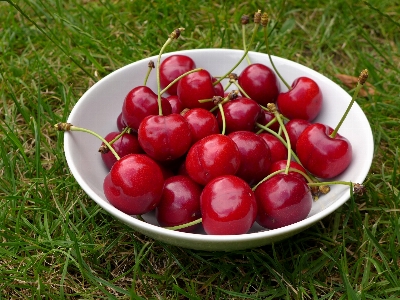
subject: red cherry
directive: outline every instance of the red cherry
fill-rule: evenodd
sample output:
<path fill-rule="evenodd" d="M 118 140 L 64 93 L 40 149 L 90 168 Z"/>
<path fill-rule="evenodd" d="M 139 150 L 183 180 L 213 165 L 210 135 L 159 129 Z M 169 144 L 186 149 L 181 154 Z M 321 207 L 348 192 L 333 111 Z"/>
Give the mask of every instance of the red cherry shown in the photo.
<path fill-rule="evenodd" d="M 183 116 L 188 123 L 191 131 L 192 140 L 192 144 L 205 137 L 212 134 L 216 134 L 220 133 L 220 131 L 217 120 L 213 114 L 209 111 L 202 108 L 194 108 L 184 112 Z"/>
<path fill-rule="evenodd" d="M 129 92 L 125 98 L 122 108 L 122 115 L 123 119 L 128 126 L 136 131 L 138 129 L 141 122 L 144 118 L 150 115 L 159 115 L 158 97 L 149 87 L 145 86 L 138 86 L 133 89 Z M 168 101 L 164 98 L 161 99 L 163 115 L 167 115 L 171 113 L 171 106 Z"/>
<path fill-rule="evenodd" d="M 211 180 L 219 176 L 226 175 L 233 175 L 238 171 L 240 164 L 240 155 L 238 147 L 232 139 L 222 134 L 214 134 L 206 137 L 195 143 L 190 149 L 186 157 L 185 166 L 187 172 L 192 179 L 198 183 L 204 185 L 208 183 Z"/>
<path fill-rule="evenodd" d="M 251 99 L 243 97 L 239 97 L 235 99 L 228 102 L 223 105 L 223 109 L 225 118 L 226 126 L 225 133 L 228 134 L 235 131 L 239 131 L 244 130 L 249 131 L 253 131 L 255 127 L 255 124 L 261 113 L 261 108 L 259 104 L 255 101 Z M 222 117 L 220 111 L 218 111 L 217 116 L 217 120 L 220 128 L 222 128 Z"/>
<path fill-rule="evenodd" d="M 132 215 L 140 215 L 148 212 L 154 209 L 159 202 L 161 198 L 164 182 L 163 175 L 158 165 L 150 158 L 146 155 L 142 154 L 130 154 L 125 156 L 116 162 L 104 180 L 103 187 L 105 196 L 110 203 L 118 209 L 127 214 Z"/>
<path fill-rule="evenodd" d="M 173 81 L 180 76 L 185 73 L 196 68 L 196 64 L 190 57 L 183 55 L 171 55 L 162 61 L 160 65 L 160 83 L 162 90 L 166 87 Z M 177 83 L 175 83 L 167 90 L 168 94 L 173 95 L 177 94 Z"/>
<path fill-rule="evenodd" d="M 301 221 L 307 217 L 311 209 L 313 201 L 310 189 L 304 181 L 292 175 L 278 174 L 268 180 L 260 184 L 254 192 L 257 200 L 258 209 L 257 222 L 260 225 L 269 229 L 274 229 L 289 225 Z"/>
<path fill-rule="evenodd" d="M 171 113 L 175 113 L 180 114 L 184 109 L 185 108 L 177 95 L 171 95 L 166 98 L 167 99 L 171 106 Z"/>
<path fill-rule="evenodd" d="M 270 150 L 271 163 L 275 162 L 276 161 L 283 160 L 287 159 L 288 155 L 288 151 L 286 147 L 278 138 L 273 135 L 269 133 L 263 133 L 259 134 L 264 140 L 267 144 Z"/>
<path fill-rule="evenodd" d="M 207 234 L 223 235 L 246 234 L 255 221 L 257 213 L 257 204 L 253 192 L 248 184 L 238 177 L 231 175 L 224 175 L 216 178 L 209 182 L 204 188 L 200 198 L 201 211 L 202 215 L 202 221 L 204 229 Z"/>
<path fill-rule="evenodd" d="M 285 124 L 285 127 L 287 131 L 291 145 L 292 150 L 296 152 L 296 145 L 298 138 L 301 134 L 311 123 L 305 120 L 301 119 L 293 119 L 291 120 Z M 282 132 L 282 136 L 284 136 L 283 134 Z"/>
<path fill-rule="evenodd" d="M 281 170 L 285 170 L 287 164 L 287 160 L 278 160 L 280 161 L 275 161 L 271 166 L 269 170 L 268 174 Z M 291 161 L 290 164 L 290 168 L 296 169 L 301 171 L 307 174 L 307 172 L 305 168 L 296 162 L 295 161 Z M 303 175 L 294 171 L 289 171 L 288 174 L 290 174 L 299 178 L 300 179 L 304 180 L 307 184 L 307 181 Z"/>
<path fill-rule="evenodd" d="M 127 126 L 124 120 L 123 121 L 122 113 L 122 111 L 118 116 L 116 121 L 117 127 L 120 132 L 122 132 Z"/>
<path fill-rule="evenodd" d="M 116 152 L 121 158 L 126 155 L 134 153 L 144 153 L 140 146 L 136 135 L 127 133 L 124 133 L 121 137 L 112 144 L 112 146 Z M 109 151 L 106 153 L 102 153 L 101 156 L 103 161 L 108 169 L 110 170 L 111 168 L 117 160 L 113 153 Z M 105 141 L 109 142 L 119 135 L 121 132 L 111 132 L 105 136 Z M 102 142 L 102 147 L 104 144 Z"/>
<path fill-rule="evenodd" d="M 262 137 L 250 131 L 236 131 L 228 135 L 237 145 L 241 156 L 240 161 L 241 161 L 239 169 L 236 174 L 236 175 L 244 180 L 251 185 L 255 184 L 267 176 L 271 164 L 269 147 Z"/>
<path fill-rule="evenodd" d="M 218 95 L 218 91 L 214 88 L 213 83 L 213 78 L 207 70 L 200 70 L 200 71 L 192 73 L 184 77 L 179 81 L 177 89 L 177 94 L 179 98 L 183 104 L 186 108 L 193 108 L 200 107 L 209 110 L 215 106 L 212 102 L 199 103 L 199 100 L 210 99 L 214 97 L 212 96 Z"/>
<path fill-rule="evenodd" d="M 315 81 L 310 78 L 306 77 L 299 77 L 293 82 L 290 90 L 286 92 L 279 94 L 277 101 L 277 106 L 280 112 L 286 117 L 290 119 L 303 119 L 309 121 L 314 120 L 321 110 L 322 106 L 322 93 L 318 85 Z"/>
<path fill-rule="evenodd" d="M 266 66 L 262 64 L 258 63 L 254 63 L 247 66 L 241 73 L 238 77 L 238 83 L 251 99 L 255 100 L 255 101 L 264 106 L 267 106 L 268 103 L 274 103 L 278 96 L 280 89 L 278 79 L 273 70 Z"/>
<path fill-rule="evenodd" d="M 307 127 L 299 137 L 296 145 L 297 155 L 303 166 L 311 173 L 318 177 L 326 179 L 334 177 L 342 173 L 350 164 L 352 157 L 352 147 L 349 141 L 344 137 L 338 134 L 333 138 L 329 136 L 334 130 L 330 127 L 321 123 L 316 123 Z"/>
<path fill-rule="evenodd" d="M 171 114 L 166 116 L 161 116 L 155 115 L 146 117 L 141 123 L 138 132 L 138 137 L 139 143 L 144 151 L 152 158 L 159 161 L 168 161 L 176 159 L 184 155 L 191 145 L 191 135 L 189 126 L 185 119 L 180 114 Z"/>
<path fill-rule="evenodd" d="M 200 206 L 200 197 L 202 190 L 201 186 L 196 183 L 188 176 L 178 175 L 169 178 L 165 180 L 164 187 L 161 200 L 156 208 L 156 217 L 159 224 L 164 227 L 171 227 L 188 223 L 193 221 L 201 217 Z M 192 232 L 199 226 L 191 226 L 180 230 L 186 232 Z"/>

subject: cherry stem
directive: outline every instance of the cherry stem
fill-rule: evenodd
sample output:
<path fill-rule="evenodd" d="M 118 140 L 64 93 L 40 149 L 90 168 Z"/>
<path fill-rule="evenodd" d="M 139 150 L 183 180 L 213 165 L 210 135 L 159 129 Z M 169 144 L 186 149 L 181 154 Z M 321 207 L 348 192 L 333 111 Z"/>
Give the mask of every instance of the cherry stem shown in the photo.
<path fill-rule="evenodd" d="M 257 32 L 260 24 L 259 23 L 255 23 L 252 36 L 248 46 L 244 51 L 244 53 L 238 62 L 223 76 L 222 76 L 217 80 L 213 83 L 213 86 L 217 85 L 220 82 L 235 70 L 240 63 L 244 60 L 247 55 L 249 51 L 249 47 L 250 49 L 252 45 Z"/>
<path fill-rule="evenodd" d="M 171 227 L 163 227 L 166 229 L 173 230 L 177 230 L 189 227 L 194 225 L 199 224 L 202 222 L 202 218 L 200 218 L 195 220 L 191 222 L 189 222 L 184 224 Z"/>
<path fill-rule="evenodd" d="M 224 135 L 225 135 L 226 127 L 226 122 L 223 106 L 221 103 L 218 103 L 218 107 L 221 115 L 222 121 L 222 129 L 221 134 Z"/>
<path fill-rule="evenodd" d="M 366 69 L 362 71 L 359 77 L 357 85 L 354 92 L 351 100 L 344 114 L 340 120 L 338 124 L 330 136 L 331 138 L 335 138 L 337 134 L 339 129 L 346 118 L 351 108 L 357 97 L 359 92 L 363 86 L 368 76 L 368 70 Z"/>
<path fill-rule="evenodd" d="M 288 89 L 289 90 L 291 90 L 291 86 L 286 82 L 277 69 L 274 63 L 270 54 L 269 44 L 268 40 L 267 27 L 266 25 L 264 28 L 264 36 L 266 47 L 267 54 L 269 58 L 271 64 L 275 72 L 284 84 Z"/>
<path fill-rule="evenodd" d="M 130 129 L 129 127 L 125 127 L 116 137 L 109 142 L 110 146 L 111 145 L 116 142 L 116 141 L 122 137 L 122 135 L 129 131 Z"/>
<path fill-rule="evenodd" d="M 243 45 L 243 49 L 245 52 L 247 48 L 246 43 L 246 28 L 245 24 L 242 24 L 242 37 Z M 250 66 L 251 62 L 248 55 L 246 53 L 246 59 L 248 64 L 249 64 Z"/>
<path fill-rule="evenodd" d="M 197 68 L 186 72 L 175 79 L 162 90 L 160 92 L 161 95 L 165 93 L 169 88 L 181 79 L 186 76 L 192 73 L 197 72 L 203 70 L 202 68 Z"/>
<path fill-rule="evenodd" d="M 285 171 L 285 174 L 288 174 L 288 171 L 290 167 L 291 157 L 292 152 L 291 147 L 291 145 L 288 133 L 280 116 L 280 114 L 277 110 L 276 105 L 272 103 L 268 103 L 267 108 L 273 113 L 279 124 L 282 131 L 283 131 L 286 141 L 288 153 L 287 163 Z"/>
<path fill-rule="evenodd" d="M 162 54 L 167 46 L 170 44 L 173 39 L 177 39 L 180 35 L 181 31 L 185 30 L 183 29 L 185 28 L 180 28 L 173 31 L 165 43 L 162 47 L 158 56 L 157 62 L 157 66 L 156 70 L 157 70 L 156 74 L 157 82 L 158 102 L 159 110 L 159 115 L 161 116 L 163 115 L 161 101 L 161 93 L 160 74 L 160 63 Z"/>
<path fill-rule="evenodd" d="M 148 64 L 148 70 L 145 77 L 144 82 L 144 86 L 148 85 L 147 84 L 148 79 L 151 72 L 153 68 L 155 68 L 154 62 L 151 59 Z"/>
<path fill-rule="evenodd" d="M 116 158 L 118 161 L 120 158 L 119 156 L 114 149 L 103 137 L 91 130 L 75 126 L 69 123 L 58 123 L 53 126 L 59 131 L 78 131 L 88 133 L 98 138 L 106 145 Z"/>

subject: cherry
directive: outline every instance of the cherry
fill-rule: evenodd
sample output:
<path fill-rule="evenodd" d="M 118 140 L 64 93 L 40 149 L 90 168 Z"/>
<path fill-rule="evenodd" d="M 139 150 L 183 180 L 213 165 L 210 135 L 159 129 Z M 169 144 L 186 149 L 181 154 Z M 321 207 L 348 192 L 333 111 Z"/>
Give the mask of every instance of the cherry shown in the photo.
<path fill-rule="evenodd" d="M 165 180 L 164 187 L 161 200 L 160 201 L 156 208 L 156 217 L 159 224 L 164 227 L 171 227 L 188 223 L 193 221 L 201 217 L 200 204 L 200 197 L 202 190 L 201 186 L 194 182 L 190 177 L 182 175 L 176 175 Z M 179 230 L 186 232 L 192 232 L 199 226 L 191 226 Z"/>
<path fill-rule="evenodd" d="M 127 214 L 132 215 L 140 215 L 148 212 L 154 209 L 160 201 L 162 194 L 164 182 L 163 175 L 158 165 L 150 158 L 146 155 L 142 154 L 129 154 L 118 160 L 113 166 L 105 178 L 103 185 L 104 193 L 109 202 L 118 209 Z"/>
<path fill-rule="evenodd" d="M 200 71 L 189 74 L 181 79 L 178 83 L 177 90 L 177 94 L 179 98 L 183 104 L 186 108 L 192 108 L 201 107 L 205 109 L 209 110 L 214 107 L 213 102 L 208 102 L 200 103 L 199 100 L 212 99 L 215 95 L 221 96 L 219 89 L 213 86 L 213 78 L 207 70 L 200 70 Z"/>
<path fill-rule="evenodd" d="M 300 135 L 311 123 L 303 119 L 293 119 L 288 121 L 285 125 L 285 127 L 287 131 L 291 145 L 293 151 L 296 151 L 296 145 L 298 138 Z"/>
<path fill-rule="evenodd" d="M 127 127 L 127 126 L 124 120 L 123 121 L 122 113 L 122 111 L 118 116 L 116 122 L 117 127 L 120 133 L 121 132 Z"/>
<path fill-rule="evenodd" d="M 171 55 L 161 62 L 159 71 L 160 73 L 160 84 L 162 89 L 166 88 L 169 84 L 181 75 L 187 72 L 196 68 L 196 65 L 192 58 L 185 55 Z M 178 83 L 176 81 L 167 91 L 169 95 L 177 95 L 177 87 Z"/>
<path fill-rule="evenodd" d="M 271 164 L 268 174 L 270 174 L 280 170 L 285 170 L 285 169 L 287 165 L 287 160 L 278 160 L 280 161 L 275 161 L 275 162 Z M 290 168 L 299 170 L 306 174 L 307 174 L 307 172 L 305 168 L 301 165 L 294 161 L 291 161 L 290 164 Z M 298 173 L 294 171 L 289 171 L 288 174 L 290 174 L 299 178 L 300 179 L 304 180 L 307 184 L 307 181 L 305 177 L 299 173 Z"/>
<path fill-rule="evenodd" d="M 171 113 L 177 113 L 177 114 L 181 113 L 184 109 L 185 108 L 177 95 L 171 95 L 166 98 L 170 104 L 171 106 Z"/>
<path fill-rule="evenodd" d="M 257 223 L 269 229 L 274 229 L 289 225 L 301 221 L 307 217 L 311 209 L 313 201 L 311 193 L 309 188 L 305 182 L 297 177 L 290 174 L 278 174 L 258 185 L 254 192 L 256 197 L 258 206 Z"/>
<path fill-rule="evenodd" d="M 276 162 L 274 161 L 284 160 L 288 158 L 288 153 L 287 149 L 283 143 L 276 137 L 273 135 L 269 133 L 260 133 L 259 136 L 262 137 L 267 144 L 270 150 L 270 153 L 271 163 Z"/>
<path fill-rule="evenodd" d="M 183 116 L 188 123 L 191 131 L 192 140 L 192 144 L 205 137 L 212 134 L 216 134 L 220 133 L 220 131 L 217 120 L 213 114 L 209 111 L 202 108 L 194 108 L 188 110 L 184 112 Z"/>
<path fill-rule="evenodd" d="M 274 72 L 268 67 L 262 64 L 258 63 L 254 63 L 247 66 L 240 74 L 238 78 L 238 83 L 241 87 L 246 93 L 249 97 L 257 102 L 261 105 L 265 106 L 269 103 L 275 102 L 278 96 L 280 89 L 278 80 Z"/>
<path fill-rule="evenodd" d="M 290 119 L 303 119 L 309 121 L 314 120 L 321 110 L 322 106 L 322 93 L 318 85 L 315 81 L 308 77 L 298 77 L 292 84 L 291 88 L 288 92 L 280 93 L 276 101 L 279 110 L 284 116 Z"/>
<path fill-rule="evenodd" d="M 199 184 L 206 185 L 211 180 L 219 176 L 226 175 L 233 175 L 238 171 L 240 164 L 240 153 L 238 148 L 234 141 L 227 136 L 220 134 L 213 134 L 202 139 L 195 143 L 190 149 L 187 154 L 185 164 L 186 170 L 190 177 Z"/>
<path fill-rule="evenodd" d="M 200 198 L 202 221 L 204 229 L 207 234 L 222 235 L 244 234 L 248 232 L 255 220 L 257 213 L 257 203 L 253 192 L 248 184 L 244 180 L 232 175 L 226 175 L 215 178 L 207 184 L 204 188 Z"/>
<path fill-rule="evenodd" d="M 227 135 L 237 144 L 240 154 L 240 159 L 241 163 L 236 175 L 244 180 L 251 185 L 257 183 L 269 174 L 268 172 L 271 164 L 270 150 L 266 142 L 258 135 L 249 131 L 237 131 Z"/>
<path fill-rule="evenodd" d="M 140 146 L 136 135 L 127 133 L 123 133 L 116 141 L 112 143 L 112 146 L 116 152 L 120 157 L 133 153 L 144 153 Z M 117 160 L 117 159 L 113 153 L 109 151 L 101 154 L 102 159 L 109 171 L 111 168 Z M 106 141 L 110 142 L 120 134 L 120 132 L 111 132 L 104 137 Z M 104 146 L 104 143 L 101 144 Z"/>
<path fill-rule="evenodd" d="M 255 124 L 261 113 L 261 108 L 259 104 L 255 101 L 251 99 L 243 97 L 239 97 L 226 103 L 222 106 L 224 113 L 226 125 L 225 133 L 228 134 L 235 131 L 239 131 L 244 130 L 249 131 L 253 131 L 255 127 Z M 220 128 L 222 128 L 222 117 L 220 111 L 217 114 L 217 120 Z"/>
<path fill-rule="evenodd" d="M 184 117 L 179 114 L 171 114 L 166 116 L 154 115 L 146 117 L 141 123 L 138 132 L 138 137 L 139 143 L 144 151 L 152 158 L 159 161 L 167 161 L 176 159 L 184 155 L 191 145 L 191 135 L 189 126 Z"/>
<path fill-rule="evenodd" d="M 326 125 L 320 123 L 316 123 L 307 127 L 299 137 L 296 145 L 297 155 L 300 161 L 305 168 L 314 175 L 321 178 L 331 178 L 336 176 L 343 172 L 347 168 L 351 161 L 352 157 L 352 148 L 350 142 L 344 137 L 338 134 L 334 137 L 329 136 L 334 132 L 332 128 Z"/>
<path fill-rule="evenodd" d="M 139 86 L 134 88 L 129 92 L 125 98 L 122 108 L 122 116 L 127 126 L 137 131 L 142 120 L 146 117 L 150 115 L 157 115 L 159 112 L 158 97 L 149 87 L 145 86 Z M 163 114 L 167 115 L 171 113 L 171 106 L 167 99 L 163 98 L 161 100 L 162 110 Z"/>

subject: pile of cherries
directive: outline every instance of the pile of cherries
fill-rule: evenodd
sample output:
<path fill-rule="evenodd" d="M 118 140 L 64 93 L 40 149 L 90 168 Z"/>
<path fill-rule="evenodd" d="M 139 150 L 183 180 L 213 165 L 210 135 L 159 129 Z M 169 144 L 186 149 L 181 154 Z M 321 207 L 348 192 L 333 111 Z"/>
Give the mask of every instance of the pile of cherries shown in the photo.
<path fill-rule="evenodd" d="M 251 63 L 238 74 L 230 73 L 226 76 L 216 77 L 205 69 L 197 68 L 196 62 L 186 55 L 171 55 L 161 61 L 161 52 L 157 67 L 158 91 L 154 91 L 146 85 L 136 86 L 126 95 L 117 122 L 119 132 L 109 132 L 100 148 L 102 158 L 109 171 L 104 180 L 104 193 L 109 202 L 124 213 L 131 215 L 142 215 L 154 210 L 160 226 L 192 233 L 201 223 L 206 234 L 227 235 L 246 234 L 255 222 L 268 229 L 274 229 L 292 224 L 306 218 L 311 209 L 313 201 L 321 191 L 327 192 L 323 180 L 337 176 L 347 168 L 352 158 L 352 148 L 350 142 L 327 125 L 312 122 L 320 112 L 323 104 L 323 96 L 316 82 L 309 77 L 298 77 L 287 92 L 281 92 L 276 72 L 264 64 Z M 224 88 L 220 82 L 227 77 L 230 83 Z M 231 85 L 238 87 L 228 90 Z"/>

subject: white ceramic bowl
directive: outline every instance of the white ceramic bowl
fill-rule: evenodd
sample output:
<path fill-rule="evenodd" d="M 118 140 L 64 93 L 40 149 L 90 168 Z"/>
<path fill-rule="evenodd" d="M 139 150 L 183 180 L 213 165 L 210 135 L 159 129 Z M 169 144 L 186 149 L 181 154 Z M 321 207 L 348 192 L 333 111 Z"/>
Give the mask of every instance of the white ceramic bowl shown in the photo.
<path fill-rule="evenodd" d="M 150 223 L 143 222 L 116 209 L 105 198 L 102 187 L 104 178 L 107 172 L 97 151 L 101 142 L 94 137 L 82 132 L 69 132 L 64 135 L 66 159 L 72 174 L 83 189 L 96 203 L 117 219 L 131 227 L 135 230 L 155 239 L 174 245 L 193 249 L 229 251 L 256 247 L 278 241 L 287 238 L 308 228 L 333 212 L 347 201 L 351 195 L 348 186 L 332 186 L 330 193 L 321 197 L 315 202 L 309 215 L 305 220 L 279 229 L 269 230 L 254 225 L 248 234 L 216 236 L 199 233 L 186 233 L 168 230 L 156 225 L 154 214 L 150 213 L 145 215 L 144 219 Z M 151 57 L 130 64 L 110 74 L 95 84 L 82 96 L 73 109 L 67 121 L 74 125 L 90 129 L 104 136 L 111 131 L 116 131 L 116 119 L 120 112 L 125 95 L 134 87 L 143 84 L 143 80 L 148 68 L 149 60 L 157 61 L 157 57 Z M 363 182 L 370 168 L 373 155 L 373 139 L 371 130 L 368 120 L 359 106 L 355 103 L 338 133 L 349 139 L 353 147 L 353 159 L 348 169 L 336 179 L 359 183 Z M 322 110 L 315 122 L 322 122 L 334 128 L 344 112 L 351 98 L 349 94 L 331 80 L 317 72 L 297 63 L 278 57 L 273 57 L 275 65 L 289 84 L 299 76 L 309 76 L 319 84 L 323 94 L 324 102 Z M 196 63 L 197 67 L 206 68 L 213 76 L 220 76 L 224 74 L 236 63 L 243 54 L 242 50 L 214 49 L 200 49 L 183 51 L 172 53 L 166 53 L 163 57 L 177 53 L 190 56 Z M 270 66 L 267 55 L 250 51 L 249 56 L 253 63 L 257 62 Z M 155 72 L 152 72 L 147 85 L 156 90 Z M 247 64 L 244 60 L 235 71 L 238 75 Z M 281 90 L 286 91 L 285 87 L 281 82 Z"/>

